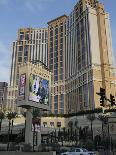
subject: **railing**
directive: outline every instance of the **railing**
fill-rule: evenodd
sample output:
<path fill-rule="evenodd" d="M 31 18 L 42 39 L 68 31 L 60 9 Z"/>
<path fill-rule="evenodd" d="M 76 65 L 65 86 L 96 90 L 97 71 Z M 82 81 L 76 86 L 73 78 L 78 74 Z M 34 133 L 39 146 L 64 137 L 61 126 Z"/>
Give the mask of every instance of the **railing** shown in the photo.
<path fill-rule="evenodd" d="M 12 133 L 19 133 L 23 128 L 24 130 L 24 124 L 19 124 L 21 125 L 14 125 L 12 129 L 12 127 L 10 127 L 10 130 L 12 130 Z M 44 131 L 44 133 L 48 132 L 46 133 L 54 131 L 56 131 L 54 130 L 59 131 L 58 127 L 57 130 L 56 128 L 44 127 L 42 125 L 41 130 L 42 134 Z M 1 134 L 5 134 L 8 133 L 9 127 L 10 126 L 5 126 L 1 128 L 0 136 Z M 61 132 L 61 129 L 60 130 Z"/>

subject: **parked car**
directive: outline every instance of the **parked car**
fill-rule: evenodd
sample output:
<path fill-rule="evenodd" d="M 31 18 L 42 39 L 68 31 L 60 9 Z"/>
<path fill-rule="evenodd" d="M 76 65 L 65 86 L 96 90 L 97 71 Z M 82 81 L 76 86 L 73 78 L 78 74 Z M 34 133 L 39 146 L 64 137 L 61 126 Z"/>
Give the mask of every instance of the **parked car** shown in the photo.
<path fill-rule="evenodd" d="M 60 154 L 63 155 L 95 155 L 95 153 L 93 152 L 88 151 L 87 149 L 81 148 L 73 148 L 75 149 L 70 149 L 72 150 L 68 151 Z"/>

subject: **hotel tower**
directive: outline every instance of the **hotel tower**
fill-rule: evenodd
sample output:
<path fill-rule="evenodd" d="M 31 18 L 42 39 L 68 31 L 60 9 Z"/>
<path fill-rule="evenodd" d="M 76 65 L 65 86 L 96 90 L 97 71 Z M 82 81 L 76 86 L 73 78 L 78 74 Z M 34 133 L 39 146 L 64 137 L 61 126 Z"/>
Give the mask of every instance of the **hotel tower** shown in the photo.
<path fill-rule="evenodd" d="M 52 20 L 48 21 L 48 28 L 44 28 L 36 29 L 29 28 L 19 29 L 18 34 L 18 39 L 13 43 L 12 50 L 12 62 L 11 67 L 10 86 L 8 89 L 8 109 L 12 109 L 12 111 L 16 111 L 16 103 L 18 86 L 19 74 L 19 65 L 26 62 L 30 62 L 34 63 L 40 61 L 49 68 L 52 74 L 51 85 L 51 101 L 50 106 L 51 112 L 56 114 L 73 113 L 80 111 L 94 109 L 100 107 L 100 97 L 96 93 L 100 91 L 100 87 L 106 89 L 106 96 L 109 100 L 111 94 L 116 97 L 116 70 L 114 66 L 111 31 L 109 14 L 105 11 L 104 6 L 97 0 L 79 0 L 73 9 L 69 16 L 63 15 Z M 109 101 L 104 101 L 107 106 L 109 105 Z"/>
<path fill-rule="evenodd" d="M 97 0 L 79 0 L 72 11 L 69 16 L 64 15 L 53 20 L 48 23 L 48 64 L 53 74 L 52 79 L 52 112 L 57 113 L 73 113 L 84 110 L 92 109 L 100 107 L 100 97 L 95 93 L 100 91 L 100 86 L 106 90 L 106 97 L 110 99 L 110 93 L 116 97 L 116 80 L 112 48 L 112 42 L 110 24 L 109 14 L 105 10 L 103 5 Z M 108 104 L 108 102 L 105 103 Z"/>
<path fill-rule="evenodd" d="M 20 28 L 18 32 L 18 38 L 14 43 L 13 41 L 12 50 L 12 60 L 11 67 L 10 82 L 10 86 L 8 89 L 7 105 L 7 109 L 13 111 L 17 111 L 18 108 L 16 107 L 17 97 L 18 86 L 19 76 L 19 65 L 27 62 L 38 63 L 40 63 L 40 61 L 43 65 L 48 66 L 47 53 L 47 45 L 48 29 L 46 28 Z"/>
<path fill-rule="evenodd" d="M 48 22 L 48 63 L 49 69 L 50 69 L 52 73 L 51 88 L 51 111 L 56 114 L 60 113 L 64 114 L 66 110 L 65 107 L 66 107 L 65 102 L 65 60 L 66 42 L 67 38 L 66 35 L 67 17 L 68 16 L 64 15 L 53 20 Z"/>

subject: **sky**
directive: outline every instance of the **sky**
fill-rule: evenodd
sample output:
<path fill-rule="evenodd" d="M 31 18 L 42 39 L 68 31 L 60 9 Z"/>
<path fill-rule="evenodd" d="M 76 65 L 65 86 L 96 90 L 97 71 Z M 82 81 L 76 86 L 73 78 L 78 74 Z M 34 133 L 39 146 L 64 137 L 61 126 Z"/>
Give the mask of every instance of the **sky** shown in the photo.
<path fill-rule="evenodd" d="M 55 18 L 64 14 L 69 15 L 71 11 L 72 11 L 74 6 L 77 2 L 79 0 L 0 0 L 0 20 L 1 18 L 0 27 L 0 81 L 2 81 L 9 82 L 10 76 L 11 59 L 12 53 L 11 47 L 13 40 L 14 42 L 17 38 L 17 33 L 19 28 L 27 28 L 25 27 L 40 28 L 47 27 L 47 22 Z M 104 4 L 106 12 L 109 12 L 110 16 L 111 25 L 112 37 L 113 46 L 114 60 L 116 60 L 116 38 L 115 40 L 116 32 L 116 28 L 115 30 L 116 24 L 116 17 L 115 19 L 116 13 L 116 7 L 115 9 L 116 4 L 116 0 L 99 0 Z"/>

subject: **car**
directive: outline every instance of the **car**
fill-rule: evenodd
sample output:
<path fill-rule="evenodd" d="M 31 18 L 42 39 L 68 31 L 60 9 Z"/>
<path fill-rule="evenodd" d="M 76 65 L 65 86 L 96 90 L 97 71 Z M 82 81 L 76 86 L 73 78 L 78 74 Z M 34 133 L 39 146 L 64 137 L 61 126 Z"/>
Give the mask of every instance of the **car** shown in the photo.
<path fill-rule="evenodd" d="M 70 149 L 72 150 L 68 151 L 60 154 L 63 155 L 95 155 L 95 153 L 87 150 L 88 149 L 82 148 L 73 148 L 75 149 Z"/>

